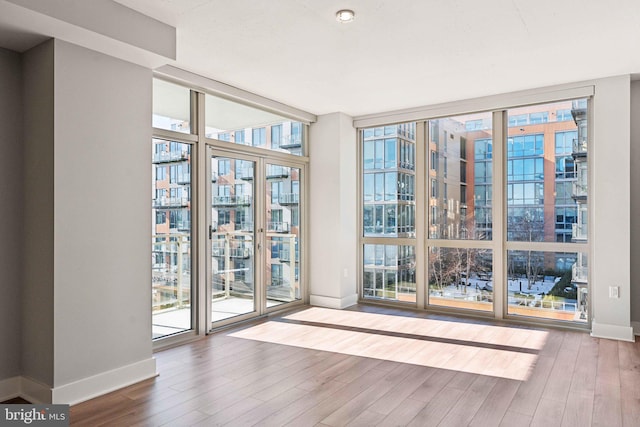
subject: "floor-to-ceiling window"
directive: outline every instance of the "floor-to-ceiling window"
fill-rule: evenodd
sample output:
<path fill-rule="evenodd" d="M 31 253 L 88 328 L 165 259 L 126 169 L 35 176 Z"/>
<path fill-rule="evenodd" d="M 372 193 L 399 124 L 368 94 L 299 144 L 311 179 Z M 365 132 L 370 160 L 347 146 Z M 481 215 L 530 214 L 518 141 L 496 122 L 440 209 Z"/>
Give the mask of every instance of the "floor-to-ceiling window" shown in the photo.
<path fill-rule="evenodd" d="M 404 123 L 364 129 L 361 133 L 362 192 L 361 197 L 362 204 L 361 233 L 363 237 L 362 255 L 363 263 L 363 296 L 367 298 L 414 303 L 416 302 L 416 258 L 415 249 L 416 223 L 415 219 L 416 203 L 415 171 L 416 167 L 416 123 Z"/>
<path fill-rule="evenodd" d="M 588 208 L 588 100 L 584 98 L 455 115 L 446 115 L 411 123 L 361 128 L 359 132 L 361 167 L 361 249 L 362 253 L 361 298 L 371 301 L 410 302 L 418 307 L 492 314 L 500 318 L 512 317 L 586 323 L 588 319 L 588 244 L 587 240 Z M 404 187 L 404 164 L 394 156 L 401 148 L 393 129 L 410 126 L 419 130 L 410 142 L 422 158 L 412 163 L 408 172 L 412 185 Z M 412 270 L 413 296 L 408 298 L 393 286 L 392 271 Z M 402 204 L 410 205 L 413 234 L 400 235 Z M 411 195 L 403 200 L 399 188 L 411 188 Z"/>
<path fill-rule="evenodd" d="M 493 251 L 490 243 L 493 238 L 493 157 L 492 116 L 490 112 L 470 115 L 446 117 L 429 121 L 427 137 L 428 155 L 428 219 L 428 242 L 426 259 L 428 272 L 428 304 L 433 306 L 462 308 L 472 310 L 493 311 Z"/>
<path fill-rule="evenodd" d="M 225 97 L 202 93 L 165 80 L 154 79 L 152 162 L 152 282 L 153 338 L 161 338 L 198 329 L 205 329 L 263 314 L 285 305 L 302 301 L 304 297 L 306 210 L 307 126 L 305 122 L 230 100 Z"/>
<path fill-rule="evenodd" d="M 507 298 L 509 315 L 582 322 L 586 322 L 588 305 L 587 267 L 588 251 L 586 230 L 588 209 L 587 184 L 588 163 L 587 150 L 587 99 L 580 99 L 511 109 L 506 112 L 508 119 L 506 153 L 507 168 L 506 179 L 506 200 Z"/>
<path fill-rule="evenodd" d="M 190 138 L 193 130 L 191 126 L 191 102 L 192 94 L 189 89 L 154 78 L 153 128 L 168 132 L 161 137 L 157 136 L 152 139 L 152 194 L 151 234 L 152 254 L 152 338 L 159 338 L 191 330 L 193 326 L 193 298 L 194 284 L 193 280 L 192 233 L 192 173 L 193 147 Z"/>

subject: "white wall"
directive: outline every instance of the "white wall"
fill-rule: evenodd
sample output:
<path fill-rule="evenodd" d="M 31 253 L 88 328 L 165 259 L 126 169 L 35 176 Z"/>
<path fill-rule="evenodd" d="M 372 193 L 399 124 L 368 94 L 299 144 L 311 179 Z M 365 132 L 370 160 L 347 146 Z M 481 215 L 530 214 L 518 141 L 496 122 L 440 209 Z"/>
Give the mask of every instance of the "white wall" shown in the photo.
<path fill-rule="evenodd" d="M 22 128 L 21 59 L 19 54 L 0 48 L 0 116 L 2 120 L 0 124 L 0 204 L 0 237 L 0 270 L 1 274 L 0 285 L 0 341 L 2 349 L 0 353 L 0 381 L 20 375 L 21 371 L 20 353 L 21 341 L 21 321 L 20 306 L 22 282 L 21 261 L 23 221 L 23 196 L 22 169 L 23 153 Z M 0 390 L 0 401 L 3 394 Z"/>
<path fill-rule="evenodd" d="M 630 182 L 631 224 L 630 232 L 631 244 L 630 254 L 631 258 L 631 319 L 636 325 L 636 333 L 640 333 L 640 261 L 640 219 L 637 212 L 640 212 L 640 81 L 633 81 L 631 84 L 631 133 L 630 162 L 632 166 L 630 172 L 631 178 Z"/>
<path fill-rule="evenodd" d="M 155 362 L 152 356 L 151 329 L 150 215 L 152 70 L 57 40 L 51 40 L 24 54 L 25 108 L 25 229 L 23 319 L 24 327 L 22 352 L 23 376 L 30 380 L 34 399 L 56 403 L 74 403 L 155 375 Z"/>
<path fill-rule="evenodd" d="M 589 154 L 592 159 L 592 187 L 590 191 L 592 213 L 590 217 L 592 256 L 589 261 L 591 266 L 592 335 L 600 337 L 633 340 L 633 332 L 630 325 L 631 288 L 630 229 L 630 84 L 629 75 L 597 80 L 593 104 L 593 142 Z M 620 288 L 620 298 L 609 298 L 609 286 L 616 286 Z"/>
<path fill-rule="evenodd" d="M 341 112 L 321 116 L 310 126 L 310 207 L 310 258 L 310 304 L 338 308 L 344 308 L 357 302 L 357 229 L 357 159 L 356 132 L 352 125 L 353 119 Z"/>
<path fill-rule="evenodd" d="M 54 320 L 55 324 L 55 370 L 54 387 L 58 387 L 99 374 L 150 359 L 152 355 L 151 334 L 151 273 L 149 269 L 151 220 L 150 210 L 151 156 L 152 74 L 150 70 L 83 48 L 55 40 L 55 170 L 54 174 L 55 282 Z"/>

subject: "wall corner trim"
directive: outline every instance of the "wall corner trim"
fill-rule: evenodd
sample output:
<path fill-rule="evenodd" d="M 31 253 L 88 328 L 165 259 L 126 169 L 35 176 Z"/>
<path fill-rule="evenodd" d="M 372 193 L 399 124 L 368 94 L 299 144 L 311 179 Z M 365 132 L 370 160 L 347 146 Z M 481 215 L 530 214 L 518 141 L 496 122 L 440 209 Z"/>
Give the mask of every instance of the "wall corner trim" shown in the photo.
<path fill-rule="evenodd" d="M 34 404 L 42 404 L 51 403 L 51 398 L 52 394 L 49 386 L 27 377 L 20 377 L 20 391 L 19 396 Z"/>
<path fill-rule="evenodd" d="M 0 381 L 0 402 L 12 399 L 21 396 L 21 376 L 16 376 L 14 377 L 8 378 Z"/>
<path fill-rule="evenodd" d="M 339 298 L 316 295 L 310 295 L 310 305 L 336 309 L 343 309 L 357 304 L 358 300 L 358 294 L 355 294 L 340 298 Z"/>
<path fill-rule="evenodd" d="M 52 403 L 56 404 L 59 403 L 73 405 L 113 391 L 156 376 L 158 375 L 156 369 L 156 359 L 152 357 L 129 365 L 124 366 L 86 378 L 67 384 L 57 387 L 52 390 Z"/>
<path fill-rule="evenodd" d="M 609 339 L 632 342 L 635 342 L 634 333 L 634 329 L 630 326 L 624 326 L 607 324 L 603 324 L 597 323 L 595 319 L 592 322 L 591 336 L 597 338 L 602 338 Z"/>

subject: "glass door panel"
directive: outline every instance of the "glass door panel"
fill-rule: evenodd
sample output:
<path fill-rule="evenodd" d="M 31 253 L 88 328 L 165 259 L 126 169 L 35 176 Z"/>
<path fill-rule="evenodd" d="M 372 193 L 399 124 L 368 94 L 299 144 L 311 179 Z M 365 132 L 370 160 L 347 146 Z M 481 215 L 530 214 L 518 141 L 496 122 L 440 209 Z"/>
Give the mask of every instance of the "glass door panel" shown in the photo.
<path fill-rule="evenodd" d="M 152 177 L 152 338 L 160 338 L 192 329 L 191 238 L 191 145 L 184 143 L 153 138 Z"/>
<path fill-rule="evenodd" d="M 212 322 L 216 322 L 256 311 L 255 286 L 255 246 L 254 215 L 255 211 L 254 184 L 256 162 L 227 156 L 220 156 L 213 154 L 211 158 L 211 217 L 210 233 L 211 255 L 211 298 Z"/>
<path fill-rule="evenodd" d="M 264 272 L 267 308 L 301 299 L 300 281 L 299 274 L 300 266 L 300 181 L 301 173 L 299 168 L 289 167 L 267 163 L 265 168 L 266 174 L 265 184 L 266 236 L 266 259 Z"/>

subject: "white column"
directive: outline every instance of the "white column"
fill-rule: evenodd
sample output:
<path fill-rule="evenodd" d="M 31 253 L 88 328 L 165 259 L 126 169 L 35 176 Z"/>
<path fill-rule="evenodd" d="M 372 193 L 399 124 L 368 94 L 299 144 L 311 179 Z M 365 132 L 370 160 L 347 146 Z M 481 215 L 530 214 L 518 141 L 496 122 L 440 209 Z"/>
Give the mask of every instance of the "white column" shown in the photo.
<path fill-rule="evenodd" d="M 357 140 L 351 117 L 340 112 L 318 116 L 318 121 L 310 126 L 309 210 L 310 214 L 310 252 L 309 256 L 310 284 L 310 304 L 341 309 L 357 303 L 357 268 L 358 234 L 356 229 L 357 219 Z"/>
<path fill-rule="evenodd" d="M 592 332 L 592 336 L 633 341 L 633 331 L 630 324 L 631 286 L 630 263 L 630 76 L 621 76 L 596 81 L 596 90 L 593 102 L 593 120 L 591 144 L 589 155 L 592 163 L 591 176 L 593 184 L 589 190 L 591 212 L 589 217 L 591 246 L 593 255 L 588 259 L 591 266 L 591 276 Z M 611 298 L 609 294 L 609 287 L 619 287 L 619 297 Z"/>

